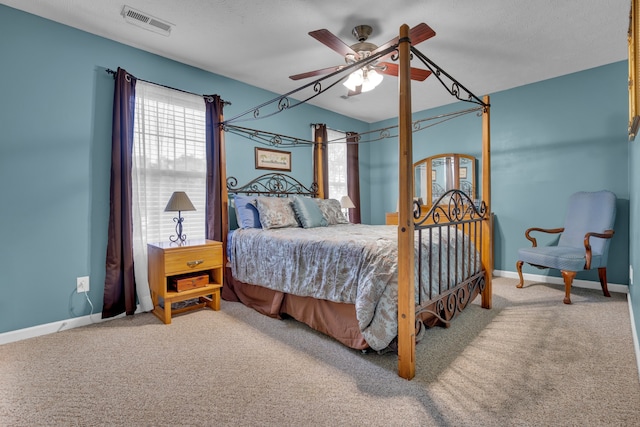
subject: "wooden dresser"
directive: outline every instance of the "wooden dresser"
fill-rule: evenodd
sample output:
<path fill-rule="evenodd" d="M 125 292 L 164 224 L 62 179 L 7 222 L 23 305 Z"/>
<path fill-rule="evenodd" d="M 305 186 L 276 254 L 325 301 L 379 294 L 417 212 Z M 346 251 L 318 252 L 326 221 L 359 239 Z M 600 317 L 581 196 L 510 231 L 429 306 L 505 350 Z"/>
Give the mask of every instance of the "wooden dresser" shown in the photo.
<path fill-rule="evenodd" d="M 214 310 L 220 310 L 220 291 L 223 284 L 223 256 L 222 243 L 210 240 L 190 240 L 181 245 L 174 243 L 167 242 L 148 244 L 148 276 L 152 299 L 154 306 L 153 313 L 166 324 L 171 323 L 172 313 L 177 314 L 182 312 L 207 306 Z M 178 291 L 183 288 L 174 286 L 177 279 L 187 280 L 193 276 L 193 287 Z M 195 299 L 199 302 L 172 310 L 171 303 Z M 202 276 L 207 276 L 208 280 L 202 280 Z"/>
<path fill-rule="evenodd" d="M 385 225 L 398 225 L 398 212 L 386 212 L 385 217 Z M 418 221 L 421 221 L 428 213 L 432 206 L 422 205 L 421 208 L 421 215 Z M 424 224 L 432 224 L 433 222 L 432 218 L 429 218 Z M 465 213 L 464 218 L 466 220 L 470 218 L 469 213 Z"/>
<path fill-rule="evenodd" d="M 385 217 L 385 224 L 388 225 L 398 225 L 398 212 L 386 212 Z M 431 207 L 426 205 L 422 205 L 421 208 L 421 214 L 420 219 L 424 218 L 429 211 Z"/>

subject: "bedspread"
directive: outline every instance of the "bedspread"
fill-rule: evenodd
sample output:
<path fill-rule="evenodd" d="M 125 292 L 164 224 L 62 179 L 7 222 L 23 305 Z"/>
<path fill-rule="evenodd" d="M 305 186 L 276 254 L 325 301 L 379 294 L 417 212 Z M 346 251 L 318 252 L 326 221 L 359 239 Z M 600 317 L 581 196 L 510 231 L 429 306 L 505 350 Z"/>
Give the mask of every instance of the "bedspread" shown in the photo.
<path fill-rule="evenodd" d="M 354 304 L 360 329 L 369 346 L 375 350 L 381 350 L 387 347 L 397 334 L 397 226 L 342 224 L 318 228 L 246 229 L 235 230 L 230 245 L 230 261 L 233 276 L 238 280 L 295 295 L 312 297 L 337 302 Z M 434 230 L 431 251 L 423 250 L 423 263 L 440 267 L 422 268 L 423 288 L 430 282 L 429 271 L 439 271 L 440 281 L 454 280 L 463 276 L 462 271 L 468 271 L 468 258 L 461 253 L 464 245 L 458 244 L 459 260 L 465 260 L 456 268 L 446 269 L 449 260 L 453 263 L 454 255 L 446 256 L 446 250 L 456 242 L 462 242 L 462 234 L 454 227 L 450 227 L 449 232 L 443 231 L 443 239 L 438 238 L 438 229 Z M 428 242 L 423 242 L 423 247 L 427 249 Z M 437 279 L 434 285 L 437 293 Z"/>

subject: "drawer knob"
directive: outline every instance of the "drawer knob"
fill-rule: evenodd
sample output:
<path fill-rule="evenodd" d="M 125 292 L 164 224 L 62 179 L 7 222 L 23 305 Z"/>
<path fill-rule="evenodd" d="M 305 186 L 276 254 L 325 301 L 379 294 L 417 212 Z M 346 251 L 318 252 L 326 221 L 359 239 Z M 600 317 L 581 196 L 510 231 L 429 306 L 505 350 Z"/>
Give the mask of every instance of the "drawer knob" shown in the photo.
<path fill-rule="evenodd" d="M 203 260 L 196 260 L 194 261 L 187 261 L 187 266 L 191 267 L 192 268 L 197 266 L 203 263 L 205 261 Z"/>

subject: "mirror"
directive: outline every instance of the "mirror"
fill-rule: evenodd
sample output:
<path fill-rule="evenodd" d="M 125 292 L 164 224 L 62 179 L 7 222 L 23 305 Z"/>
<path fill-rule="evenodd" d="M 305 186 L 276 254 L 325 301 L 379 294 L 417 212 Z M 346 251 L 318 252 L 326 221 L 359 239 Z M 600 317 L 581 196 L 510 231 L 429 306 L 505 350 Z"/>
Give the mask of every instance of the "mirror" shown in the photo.
<path fill-rule="evenodd" d="M 414 196 L 423 199 L 427 205 L 431 206 L 435 201 L 447 191 L 453 189 L 458 189 L 466 193 L 472 200 L 476 199 L 476 159 L 472 156 L 461 154 L 452 153 L 450 154 L 440 154 L 426 158 L 414 163 Z"/>

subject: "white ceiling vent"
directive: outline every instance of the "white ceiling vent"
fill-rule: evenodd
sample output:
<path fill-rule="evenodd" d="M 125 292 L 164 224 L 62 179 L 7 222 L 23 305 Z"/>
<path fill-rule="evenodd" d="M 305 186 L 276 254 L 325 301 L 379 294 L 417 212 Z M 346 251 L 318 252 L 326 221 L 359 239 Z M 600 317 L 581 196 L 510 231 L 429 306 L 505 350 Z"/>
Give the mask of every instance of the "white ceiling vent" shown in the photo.
<path fill-rule="evenodd" d="M 170 35 L 173 24 L 150 15 L 125 5 L 121 13 L 125 20 L 130 23 L 153 32 L 167 36 Z"/>

